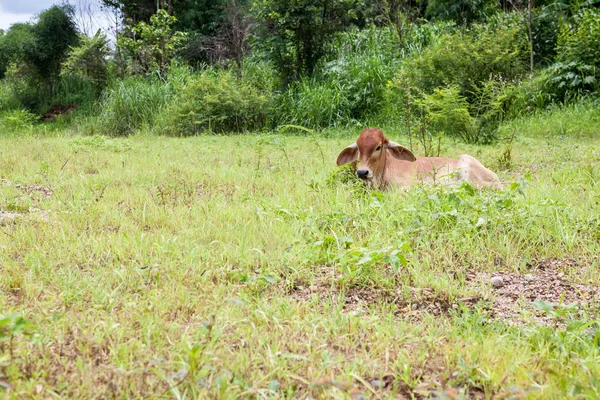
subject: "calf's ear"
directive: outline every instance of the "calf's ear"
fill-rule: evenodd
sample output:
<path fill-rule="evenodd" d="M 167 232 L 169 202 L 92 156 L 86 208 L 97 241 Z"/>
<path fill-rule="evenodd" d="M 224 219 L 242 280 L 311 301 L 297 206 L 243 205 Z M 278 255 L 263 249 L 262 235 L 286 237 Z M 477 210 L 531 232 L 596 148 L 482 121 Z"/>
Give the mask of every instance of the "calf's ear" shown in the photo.
<path fill-rule="evenodd" d="M 416 157 L 414 155 L 410 150 L 403 146 L 395 142 L 389 141 L 387 147 L 394 158 L 401 160 L 409 161 L 413 162 L 416 161 Z"/>
<path fill-rule="evenodd" d="M 337 158 L 336 164 L 339 166 L 353 162 L 358 158 L 358 153 L 359 153 L 357 144 L 355 143 L 353 144 L 348 146 L 341 151 Z"/>

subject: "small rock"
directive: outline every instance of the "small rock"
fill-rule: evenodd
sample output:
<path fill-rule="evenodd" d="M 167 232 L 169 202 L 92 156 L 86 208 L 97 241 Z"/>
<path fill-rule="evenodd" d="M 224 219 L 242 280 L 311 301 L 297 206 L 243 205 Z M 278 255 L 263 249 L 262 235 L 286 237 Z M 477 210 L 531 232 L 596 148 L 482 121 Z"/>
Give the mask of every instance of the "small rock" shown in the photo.
<path fill-rule="evenodd" d="M 490 281 L 493 286 L 493 287 L 498 288 L 502 287 L 504 284 L 502 277 L 496 276 L 497 277 L 492 277 Z"/>
<path fill-rule="evenodd" d="M 525 280 L 530 281 L 532 281 L 534 278 L 533 274 L 527 274 L 525 275 L 524 276 Z"/>
<path fill-rule="evenodd" d="M 374 389 L 380 389 L 384 388 L 385 384 L 383 381 L 379 380 L 373 380 L 370 382 Z"/>

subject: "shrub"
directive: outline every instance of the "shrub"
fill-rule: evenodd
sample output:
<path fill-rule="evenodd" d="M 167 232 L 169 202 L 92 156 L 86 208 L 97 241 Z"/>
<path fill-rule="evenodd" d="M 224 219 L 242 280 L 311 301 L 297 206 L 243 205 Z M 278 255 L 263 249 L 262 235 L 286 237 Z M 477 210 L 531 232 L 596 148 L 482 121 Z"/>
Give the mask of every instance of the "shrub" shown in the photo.
<path fill-rule="evenodd" d="M 0 113 L 0 131 L 3 133 L 21 133 L 26 130 L 31 130 L 33 126 L 37 120 L 37 116 L 26 110 L 20 109 L 12 109 L 14 110 L 7 111 Z"/>
<path fill-rule="evenodd" d="M 565 25 L 558 38 L 558 60 L 564 63 L 568 63 L 574 61 L 581 64 L 590 66 L 600 68 L 600 10 L 594 9 L 585 9 L 578 14 L 576 19 L 577 24 L 572 27 Z"/>
<path fill-rule="evenodd" d="M 456 135 L 469 142 L 489 143 L 495 140 L 495 130 L 504 117 L 514 96 L 513 83 L 527 71 L 527 42 L 522 35 L 514 14 L 509 14 L 491 19 L 490 24 L 484 25 L 475 25 L 469 30 L 458 31 L 453 34 L 445 34 L 433 41 L 431 45 L 420 53 L 406 60 L 397 74 L 387 85 L 386 95 L 387 103 L 385 107 L 390 114 L 393 109 L 402 114 L 408 123 L 416 112 L 430 123 L 432 128 L 450 135 Z"/>
<path fill-rule="evenodd" d="M 491 0 L 428 0 L 425 13 L 426 17 L 436 20 L 451 20 L 456 21 L 461 24 L 467 24 L 477 20 L 481 20 L 494 13 L 497 9 L 497 1 Z"/>
<path fill-rule="evenodd" d="M 207 69 L 190 81 L 180 94 L 178 101 L 168 110 L 166 133 L 179 135 L 192 135 L 206 132 L 212 133 L 239 132 L 263 128 L 266 124 L 269 105 L 269 95 L 261 92 L 249 83 L 236 77 L 231 71 Z"/>
<path fill-rule="evenodd" d="M 8 91 L 11 93 L 11 97 L 19 104 L 14 108 L 26 108 L 31 111 L 39 113 L 43 99 L 49 97 L 49 87 L 43 84 L 36 71 L 30 64 L 24 63 L 12 63 L 7 69 L 3 82 Z"/>
<path fill-rule="evenodd" d="M 429 120 L 433 128 L 440 133 L 457 135 L 469 142 L 476 142 L 474 121 L 469 112 L 469 105 L 465 97 L 461 96 L 457 87 L 449 87 L 445 88 L 436 88 L 432 94 L 425 94 L 422 98 L 417 100 L 416 104 L 424 113 Z"/>
<path fill-rule="evenodd" d="M 583 95 L 597 92 L 599 87 L 597 78 L 598 74 L 597 68 L 577 61 L 572 61 L 568 63 L 557 62 L 542 72 L 543 85 L 542 89 L 549 95 L 550 100 L 557 102 L 565 102 L 582 96 Z"/>
<path fill-rule="evenodd" d="M 84 35 L 80 36 L 80 46 L 70 48 L 70 53 L 67 59 L 63 64 L 61 72 L 61 76 L 72 76 L 91 83 L 97 95 L 107 86 L 109 74 L 107 59 L 109 53 L 107 37 L 98 30 L 95 36 L 90 38 Z"/>
<path fill-rule="evenodd" d="M 455 21 L 440 21 L 436 22 L 431 22 L 419 25 L 411 25 L 409 33 L 403 37 L 405 38 L 403 45 L 403 56 L 418 55 L 429 46 L 440 39 L 452 34 L 456 31 L 457 27 Z"/>
<path fill-rule="evenodd" d="M 475 90 L 492 77 L 504 80 L 512 80 L 520 76 L 526 71 L 527 59 L 526 42 L 524 38 L 519 35 L 519 28 L 512 26 L 504 26 L 493 29 L 479 24 L 471 32 L 460 32 L 450 35 L 446 35 L 430 47 L 426 49 L 418 56 L 408 60 L 405 64 L 403 69 L 409 81 L 410 85 L 427 93 L 433 93 L 435 88 L 450 86 L 457 86 L 461 95 L 472 101 L 475 95 Z"/>
<path fill-rule="evenodd" d="M 39 21 L 32 28 L 32 32 L 35 39 L 34 45 L 25 49 L 25 59 L 36 69 L 38 74 L 48 83 L 52 83 L 59 75 L 62 62 L 65 60 L 69 47 L 74 45 L 78 42 L 79 38 L 74 20 L 74 10 L 73 6 L 67 4 L 59 6 L 53 6 L 39 15 Z"/>
<path fill-rule="evenodd" d="M 15 95 L 14 91 L 13 91 L 11 86 L 5 81 L 0 81 L 0 112 L 12 110 L 17 109 L 22 105 L 19 100 Z"/>
<path fill-rule="evenodd" d="M 546 6 L 534 11 L 532 21 L 532 32 L 534 56 L 535 65 L 547 66 L 553 62 L 557 52 L 557 42 L 561 24 L 561 20 L 554 11 L 552 7 Z"/>
<path fill-rule="evenodd" d="M 311 75 L 320 58 L 324 56 L 327 40 L 340 31 L 344 30 L 351 18 L 354 2 L 349 0 L 258 0 L 253 3 L 252 9 L 259 26 L 256 37 L 258 45 L 270 54 L 270 58 L 287 82 L 299 78 L 302 74 Z"/>

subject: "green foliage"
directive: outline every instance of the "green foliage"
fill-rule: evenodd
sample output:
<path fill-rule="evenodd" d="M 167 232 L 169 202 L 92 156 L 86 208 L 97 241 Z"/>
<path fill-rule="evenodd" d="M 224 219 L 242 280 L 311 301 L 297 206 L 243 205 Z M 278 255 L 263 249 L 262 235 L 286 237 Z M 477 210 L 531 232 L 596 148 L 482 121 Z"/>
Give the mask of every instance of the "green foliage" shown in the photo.
<path fill-rule="evenodd" d="M 268 54 L 286 81 L 297 78 L 304 74 L 312 74 L 318 61 L 325 53 L 325 45 L 328 39 L 337 32 L 343 30 L 350 21 L 353 15 L 353 1 L 349 0 L 257 0 L 253 6 L 253 12 L 259 24 L 259 44 Z"/>
<path fill-rule="evenodd" d="M 348 112 L 353 118 L 360 119 L 378 112 L 384 99 L 385 83 L 392 78 L 399 63 L 402 50 L 392 29 L 388 28 L 372 28 L 363 30 L 354 30 L 342 33 L 330 44 L 336 51 L 332 60 L 326 63 L 319 71 L 322 81 L 327 81 L 339 88 L 347 99 L 349 108 Z"/>
<path fill-rule="evenodd" d="M 575 25 L 571 27 L 565 25 L 559 36 L 558 43 L 558 60 L 564 62 L 569 62 L 573 61 L 594 67 L 600 68 L 600 10 L 594 9 L 585 9 L 578 14 Z"/>
<path fill-rule="evenodd" d="M 16 108 L 21 108 L 23 107 L 35 112 L 40 112 L 41 105 L 49 96 L 49 88 L 43 84 L 39 75 L 34 67 L 28 63 L 16 62 L 9 65 L 3 83 L 9 92 L 10 90 L 11 96 L 18 105 Z"/>
<path fill-rule="evenodd" d="M 498 2 L 493 0 L 428 0 L 425 15 L 428 18 L 435 20 L 450 20 L 455 21 L 460 24 L 467 24 L 484 19 L 498 10 Z"/>
<path fill-rule="evenodd" d="M 154 0 L 100 0 L 106 6 L 118 10 L 125 20 L 148 22 L 152 15 L 157 11 L 156 7 L 161 4 L 160 0 L 158 2 Z M 164 1 L 162 1 L 163 5 Z"/>
<path fill-rule="evenodd" d="M 7 33 L 0 38 L 0 77 L 5 77 L 6 85 L 12 93 L 12 98 L 20 104 L 14 108 L 24 107 L 32 111 L 41 112 L 52 102 L 52 98 L 58 89 L 61 64 L 66 57 L 68 49 L 77 42 L 78 38 L 73 18 L 73 8 L 68 5 L 54 6 L 40 14 L 37 24 L 14 24 Z"/>
<path fill-rule="evenodd" d="M 87 133 L 91 134 L 98 133 L 114 136 L 121 136 L 130 135 L 143 126 L 152 126 L 159 116 L 161 111 L 169 105 L 174 97 L 174 85 L 157 78 L 130 77 L 116 82 L 104 92 L 100 104 L 100 112 L 92 120 Z"/>
<path fill-rule="evenodd" d="M 406 35 L 402 44 L 404 56 L 418 55 L 429 46 L 433 45 L 434 42 L 441 40 L 445 37 L 454 33 L 457 29 L 456 23 L 453 21 L 437 21 L 418 25 L 411 25 L 409 34 Z"/>
<path fill-rule="evenodd" d="M 314 128 L 324 128 L 330 126 L 341 126 L 355 123 L 359 119 L 369 118 L 378 114 L 385 101 L 385 83 L 392 78 L 403 54 L 403 50 L 392 28 L 370 28 L 362 30 L 354 29 L 340 34 L 330 42 L 331 56 L 323 60 L 318 66 L 313 77 L 300 79 L 281 94 L 276 104 L 276 121 L 283 124 L 289 123 Z"/>
<path fill-rule="evenodd" d="M 34 114 L 26 110 L 20 109 L 12 109 L 12 110 L 0 112 L 0 128 L 3 133 L 21 133 L 30 131 L 38 119 Z"/>
<path fill-rule="evenodd" d="M 0 79 L 4 78 L 5 74 L 11 63 L 13 63 L 24 58 L 26 50 L 32 48 L 35 44 L 35 37 L 33 33 L 33 26 L 28 23 L 18 23 L 12 25 L 6 33 L 0 37 Z"/>
<path fill-rule="evenodd" d="M 426 49 L 418 56 L 408 60 L 405 64 L 403 70 L 408 80 L 408 85 L 431 94 L 435 88 L 451 85 L 457 86 L 461 95 L 472 101 L 474 97 L 474 91 L 491 77 L 500 80 L 512 80 L 522 75 L 526 70 L 526 42 L 519 34 L 519 29 L 511 26 L 488 27 L 484 25 L 476 25 L 472 31 L 445 35 Z"/>
<path fill-rule="evenodd" d="M 169 123 L 166 129 L 167 133 L 184 136 L 205 133 L 241 132 L 250 130 L 263 128 L 266 124 L 270 101 L 269 93 L 263 93 L 246 81 L 237 77 L 230 71 L 214 69 L 207 69 L 190 80 L 169 109 L 167 119 Z"/>
<path fill-rule="evenodd" d="M 132 75 L 143 73 L 159 72 L 164 73 L 171 62 L 175 53 L 181 46 L 186 36 L 184 32 L 173 32 L 171 27 L 176 21 L 176 17 L 169 15 L 165 10 L 160 9 L 150 19 L 149 25 L 142 21 L 133 26 L 133 21 L 128 21 L 125 30 L 118 37 L 117 42 L 123 70 Z"/>
<path fill-rule="evenodd" d="M 513 15 L 491 21 L 490 25 L 475 25 L 468 31 L 458 31 L 452 34 L 444 34 L 434 39 L 430 46 L 406 60 L 397 74 L 387 85 L 385 113 L 390 114 L 395 110 L 400 110 L 408 123 L 413 123 L 414 115 L 418 116 L 418 124 L 423 126 L 422 130 L 427 130 L 429 126 L 436 131 L 458 136 L 469 142 L 489 143 L 495 139 L 495 129 L 503 119 L 513 95 L 510 83 L 523 75 L 526 70 L 526 44 Z"/>
<path fill-rule="evenodd" d="M 534 10 L 532 17 L 532 34 L 535 66 L 544 66 L 552 63 L 557 52 L 557 44 L 561 23 L 561 16 L 555 10 L 556 6 L 545 6 Z M 525 30 L 525 24 L 523 24 L 523 30 Z"/>
<path fill-rule="evenodd" d="M 108 83 L 109 74 L 107 58 L 109 54 L 108 43 L 105 35 L 98 31 L 92 38 L 82 35 L 80 39 L 80 45 L 71 49 L 68 58 L 63 64 L 61 72 L 61 76 L 73 76 L 79 78 L 92 84 L 98 96 Z"/>
<path fill-rule="evenodd" d="M 446 88 L 436 88 L 432 94 L 425 94 L 422 98 L 417 100 L 416 104 L 430 121 L 432 127 L 437 131 L 443 134 L 453 134 L 461 137 L 468 142 L 475 142 L 479 139 L 476 133 L 474 118 L 469 114 L 469 104 L 466 98 L 461 96 L 457 87 L 448 87 Z"/>
<path fill-rule="evenodd" d="M 333 80 L 321 82 L 313 78 L 303 78 L 299 81 L 294 83 L 284 92 L 278 96 L 275 102 L 275 119 L 278 124 L 287 124 L 298 125 L 309 128 L 324 128 L 332 126 L 343 126 L 352 122 L 351 107 L 351 102 L 342 86 Z"/>
<path fill-rule="evenodd" d="M 545 70 L 542 75 L 544 85 L 540 88 L 551 101 L 560 102 L 564 102 L 572 100 L 586 94 L 597 93 L 600 86 L 598 82 L 599 72 L 598 67 L 592 66 L 576 61 L 572 61 L 568 63 L 557 62 Z"/>
<path fill-rule="evenodd" d="M 28 47 L 25 51 L 25 59 L 32 65 L 33 65 L 44 81 L 50 81 L 56 79 L 60 72 L 61 63 L 65 60 L 69 47 L 75 45 L 79 39 L 74 21 L 74 8 L 69 5 L 64 5 L 60 6 L 54 6 L 43 12 L 39 16 L 39 20 L 32 28 L 32 32 L 35 38 L 34 47 Z"/>
<path fill-rule="evenodd" d="M 524 112 L 524 110 L 516 108 L 523 106 L 519 102 L 519 91 L 518 87 L 505 81 L 489 80 L 476 90 L 476 98 L 470 107 L 471 113 L 475 118 L 477 129 L 477 136 L 472 138 L 471 141 L 485 143 L 489 143 L 495 140 L 497 136 L 497 129 L 499 125 L 509 118 Z"/>
<path fill-rule="evenodd" d="M 11 86 L 5 80 L 1 80 L 0 83 L 0 112 L 4 111 L 17 109 L 21 107 L 21 104 L 18 98 L 15 96 Z"/>

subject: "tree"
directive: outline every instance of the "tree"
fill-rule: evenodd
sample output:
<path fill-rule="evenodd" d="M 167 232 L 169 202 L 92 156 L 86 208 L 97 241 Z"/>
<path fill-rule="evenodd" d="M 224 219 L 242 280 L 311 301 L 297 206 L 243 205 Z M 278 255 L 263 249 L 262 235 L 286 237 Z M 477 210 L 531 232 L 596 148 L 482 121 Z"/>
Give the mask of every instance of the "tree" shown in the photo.
<path fill-rule="evenodd" d="M 324 55 L 327 40 L 347 26 L 354 16 L 353 0 L 257 0 L 254 5 L 253 10 L 260 27 L 258 34 L 262 47 L 268 52 L 286 81 L 297 78 L 303 74 L 311 74 L 320 58 Z"/>
<path fill-rule="evenodd" d="M 106 7 L 112 8 L 118 10 L 122 15 L 124 20 L 130 20 L 134 24 L 141 22 L 149 22 L 152 15 L 153 15 L 158 11 L 156 7 L 158 1 L 154 0 L 101 0 Z"/>
<path fill-rule="evenodd" d="M 25 50 L 25 58 L 29 63 L 33 65 L 43 80 L 49 83 L 59 76 L 61 64 L 66 58 L 69 47 L 77 44 L 79 37 L 73 20 L 74 12 L 73 6 L 68 5 L 54 6 L 43 12 L 39 16 L 39 21 L 31 28 L 34 39 L 34 44 L 29 46 Z"/>
<path fill-rule="evenodd" d="M 0 79 L 4 78 L 5 75 L 10 63 L 18 61 L 23 59 L 25 54 L 26 49 L 29 49 L 35 46 L 35 37 L 33 33 L 33 25 L 28 23 L 17 23 L 12 25 L 4 35 L 0 37 Z"/>
<path fill-rule="evenodd" d="M 163 73 L 172 60 L 176 51 L 181 45 L 186 35 L 182 32 L 173 32 L 171 27 L 176 20 L 174 16 L 169 15 L 165 10 L 161 9 L 150 18 L 150 23 L 140 22 L 134 25 L 130 21 L 124 31 L 117 39 L 117 47 L 126 64 L 129 74 L 147 73 L 157 71 Z"/>

